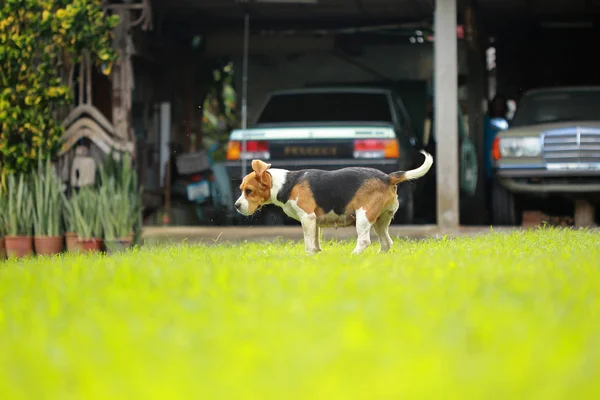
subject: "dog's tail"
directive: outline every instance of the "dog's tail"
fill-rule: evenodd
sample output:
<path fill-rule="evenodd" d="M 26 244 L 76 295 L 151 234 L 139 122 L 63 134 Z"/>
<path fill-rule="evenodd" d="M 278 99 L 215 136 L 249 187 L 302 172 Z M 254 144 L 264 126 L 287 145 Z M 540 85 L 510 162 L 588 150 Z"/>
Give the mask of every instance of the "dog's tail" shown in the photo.
<path fill-rule="evenodd" d="M 419 152 L 425 156 L 425 160 L 421 166 L 415 169 L 407 171 L 400 171 L 389 174 L 389 181 L 391 185 L 396 185 L 403 182 L 412 180 L 420 178 L 426 174 L 432 166 L 433 162 L 433 157 L 428 153 L 422 150 Z"/>

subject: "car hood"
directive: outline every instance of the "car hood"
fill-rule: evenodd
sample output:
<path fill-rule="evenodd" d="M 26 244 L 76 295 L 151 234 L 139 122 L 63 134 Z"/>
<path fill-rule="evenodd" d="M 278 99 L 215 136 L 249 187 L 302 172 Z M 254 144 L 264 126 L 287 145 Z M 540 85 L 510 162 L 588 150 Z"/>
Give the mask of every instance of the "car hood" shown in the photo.
<path fill-rule="evenodd" d="M 544 132 L 551 130 L 564 129 L 580 127 L 592 128 L 600 130 L 600 121 L 572 121 L 570 122 L 566 122 L 548 123 L 515 127 L 509 127 L 509 129 L 498 133 L 498 137 L 517 137 L 536 136 Z"/>

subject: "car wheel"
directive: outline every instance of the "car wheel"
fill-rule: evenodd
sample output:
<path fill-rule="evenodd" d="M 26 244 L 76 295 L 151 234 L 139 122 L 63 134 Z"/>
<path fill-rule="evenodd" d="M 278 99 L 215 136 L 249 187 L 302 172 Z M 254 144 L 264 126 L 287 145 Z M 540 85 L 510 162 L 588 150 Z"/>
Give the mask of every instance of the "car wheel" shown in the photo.
<path fill-rule="evenodd" d="M 399 186 L 398 191 L 399 208 L 394 217 L 394 222 L 400 224 L 409 225 L 414 223 L 414 195 L 412 187 L 409 182 L 403 185 Z"/>
<path fill-rule="evenodd" d="M 515 195 L 509 191 L 497 182 L 494 182 L 492 190 L 492 221 L 494 225 L 507 226 L 521 225 L 521 215 Z"/>

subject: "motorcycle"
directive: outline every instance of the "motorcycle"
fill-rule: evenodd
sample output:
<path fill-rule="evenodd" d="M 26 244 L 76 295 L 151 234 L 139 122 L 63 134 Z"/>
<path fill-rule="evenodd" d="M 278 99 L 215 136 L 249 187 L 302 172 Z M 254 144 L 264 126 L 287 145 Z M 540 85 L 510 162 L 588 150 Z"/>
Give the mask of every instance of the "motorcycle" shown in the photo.
<path fill-rule="evenodd" d="M 218 143 L 212 145 L 206 150 L 178 155 L 175 160 L 177 172 L 177 177 L 173 185 L 173 191 L 178 193 L 181 198 L 182 191 L 187 201 L 194 203 L 194 210 L 200 225 L 223 225 L 231 218 L 228 205 L 231 201 L 227 196 L 223 186 L 228 184 L 228 176 L 223 174 L 224 168 L 213 161 L 213 154 L 219 147 Z"/>

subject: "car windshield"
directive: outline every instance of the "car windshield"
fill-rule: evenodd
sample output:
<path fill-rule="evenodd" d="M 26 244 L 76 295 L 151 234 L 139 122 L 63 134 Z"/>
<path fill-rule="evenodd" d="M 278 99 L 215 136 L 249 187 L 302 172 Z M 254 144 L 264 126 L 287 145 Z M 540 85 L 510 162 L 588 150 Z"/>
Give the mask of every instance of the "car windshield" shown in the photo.
<path fill-rule="evenodd" d="M 392 123 L 392 117 L 386 93 L 366 93 L 337 92 L 333 93 L 300 93 L 278 94 L 271 97 L 257 121 L 258 124 L 286 123 L 341 122 L 381 122 Z"/>
<path fill-rule="evenodd" d="M 524 96 L 516 112 L 512 122 L 512 126 L 521 126 L 545 123 L 579 121 L 591 120 L 593 121 L 600 120 L 600 90 L 584 90 L 576 91 L 562 91 L 539 93 L 531 94 Z"/>

